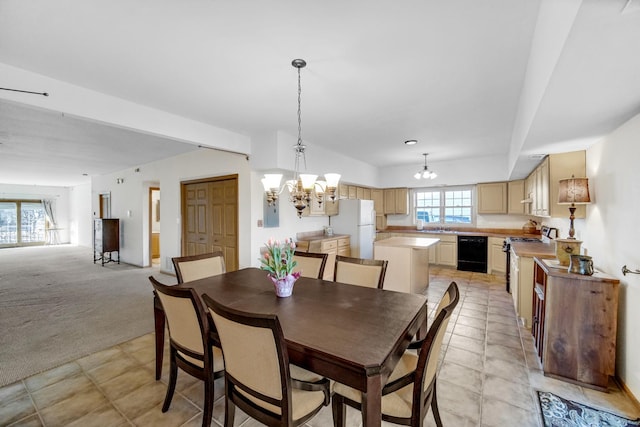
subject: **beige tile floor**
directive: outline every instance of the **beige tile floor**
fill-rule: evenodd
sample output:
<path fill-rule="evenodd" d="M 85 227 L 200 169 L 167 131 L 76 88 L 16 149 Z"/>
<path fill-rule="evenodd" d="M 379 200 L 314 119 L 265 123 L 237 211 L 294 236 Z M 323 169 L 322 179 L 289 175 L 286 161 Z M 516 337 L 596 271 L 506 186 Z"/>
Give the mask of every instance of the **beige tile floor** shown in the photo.
<path fill-rule="evenodd" d="M 542 426 L 534 390 L 544 390 L 630 417 L 640 417 L 640 411 L 612 381 L 609 393 L 603 393 L 545 377 L 536 358 L 529 330 L 518 327 L 510 295 L 504 291 L 504 277 L 432 268 L 429 292 L 429 307 L 432 312 L 451 279 L 460 286 L 461 300 L 450 321 L 443 346 L 438 381 L 438 401 L 445 426 L 463 427 Z M 166 390 L 167 356 L 161 382 L 154 380 L 154 334 L 149 334 L 28 378 L 0 389 L 0 426 L 127 426 L 201 426 L 203 392 L 201 382 L 179 371 L 177 388 L 170 410 L 163 415 L 161 407 Z M 216 385 L 216 400 L 212 426 L 222 425 L 224 417 L 223 382 L 221 378 Z M 327 407 L 308 423 L 310 427 L 332 427 L 331 409 Z M 260 424 L 240 413 L 236 417 L 236 426 L 251 427 Z M 361 426 L 360 414 L 349 408 L 347 426 Z M 434 426 L 433 418 L 429 412 L 425 425 Z"/>

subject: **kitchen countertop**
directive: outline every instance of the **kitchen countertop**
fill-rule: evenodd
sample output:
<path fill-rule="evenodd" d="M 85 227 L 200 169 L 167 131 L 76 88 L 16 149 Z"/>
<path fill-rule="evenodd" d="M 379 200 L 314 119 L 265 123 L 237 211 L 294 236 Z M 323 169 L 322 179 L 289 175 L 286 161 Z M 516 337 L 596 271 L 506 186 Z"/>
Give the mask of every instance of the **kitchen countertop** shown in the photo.
<path fill-rule="evenodd" d="M 427 234 L 440 234 L 476 236 L 498 237 L 503 238 L 512 236 L 515 237 L 526 237 L 541 238 L 540 234 L 524 234 L 521 229 L 474 229 L 470 228 L 462 229 L 444 229 L 446 230 L 424 228 L 423 230 L 419 230 L 412 228 L 391 227 L 384 230 L 378 230 L 377 233 L 397 233 L 416 234 L 417 236 Z"/>
<path fill-rule="evenodd" d="M 517 256 L 526 257 L 551 258 L 555 258 L 556 256 L 555 242 L 552 241 L 548 243 L 540 242 L 511 242 L 510 244 L 512 249 Z"/>
<path fill-rule="evenodd" d="M 334 234 L 330 236 L 325 234 L 317 234 L 313 235 L 309 235 L 297 237 L 298 242 L 302 241 L 306 241 L 308 242 L 312 241 L 333 240 L 344 237 L 350 237 L 350 235 L 346 234 Z"/>
<path fill-rule="evenodd" d="M 376 246 L 385 246 L 398 247 L 415 248 L 426 249 L 438 243 L 440 239 L 429 238 L 411 237 L 393 237 L 391 238 L 375 241 L 374 244 Z"/>

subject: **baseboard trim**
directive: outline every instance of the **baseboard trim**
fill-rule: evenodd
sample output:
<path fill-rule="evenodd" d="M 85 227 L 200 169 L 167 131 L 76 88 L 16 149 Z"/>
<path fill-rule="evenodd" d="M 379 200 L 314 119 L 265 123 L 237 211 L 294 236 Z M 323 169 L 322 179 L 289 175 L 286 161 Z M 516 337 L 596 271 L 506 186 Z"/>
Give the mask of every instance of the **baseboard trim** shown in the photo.
<path fill-rule="evenodd" d="M 615 379 L 615 380 L 621 388 L 626 394 L 634 403 L 640 410 L 640 401 L 636 397 L 631 391 L 624 381 L 618 376 L 616 374 Z"/>

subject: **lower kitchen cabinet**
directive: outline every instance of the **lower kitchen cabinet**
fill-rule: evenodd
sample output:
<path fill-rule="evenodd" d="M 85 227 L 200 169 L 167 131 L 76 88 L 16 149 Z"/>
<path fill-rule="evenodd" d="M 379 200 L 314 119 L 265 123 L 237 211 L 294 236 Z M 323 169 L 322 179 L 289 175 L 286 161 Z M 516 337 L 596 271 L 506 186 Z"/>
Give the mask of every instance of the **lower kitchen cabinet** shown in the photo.
<path fill-rule="evenodd" d="M 502 273 L 502 274 L 506 273 L 506 254 L 503 250 L 504 238 L 502 237 L 488 237 L 488 273 Z"/>
<path fill-rule="evenodd" d="M 436 264 L 457 267 L 457 235 L 440 235 L 435 238 L 440 238 L 440 241 L 436 248 Z"/>
<path fill-rule="evenodd" d="M 347 256 L 351 256 L 350 243 L 350 235 L 339 235 L 337 236 L 324 236 L 316 238 L 310 238 L 307 246 L 307 251 L 314 253 L 325 253 L 329 254 L 327 261 L 323 278 L 325 280 L 333 280 L 336 255 Z M 301 246 L 299 241 L 298 247 L 301 251 Z"/>
<path fill-rule="evenodd" d="M 510 260 L 510 277 L 512 297 L 517 316 L 524 326 L 528 328 L 531 327 L 532 319 L 532 303 L 534 262 L 532 257 L 518 256 L 512 249 Z"/>
<path fill-rule="evenodd" d="M 535 257 L 535 284 L 533 297 L 534 323 L 532 327 L 532 333 L 545 375 L 601 390 L 606 390 L 610 376 L 615 373 L 617 319 L 619 279 L 597 272 L 591 276 L 569 273 L 566 267 L 557 268 L 552 260 L 542 260 Z"/>
<path fill-rule="evenodd" d="M 451 234 L 440 234 L 392 233 L 378 233 L 378 240 L 391 237 L 417 237 L 439 239 L 439 243 L 429 248 L 429 263 L 433 265 L 442 265 L 454 267 L 457 267 L 457 235 Z"/>

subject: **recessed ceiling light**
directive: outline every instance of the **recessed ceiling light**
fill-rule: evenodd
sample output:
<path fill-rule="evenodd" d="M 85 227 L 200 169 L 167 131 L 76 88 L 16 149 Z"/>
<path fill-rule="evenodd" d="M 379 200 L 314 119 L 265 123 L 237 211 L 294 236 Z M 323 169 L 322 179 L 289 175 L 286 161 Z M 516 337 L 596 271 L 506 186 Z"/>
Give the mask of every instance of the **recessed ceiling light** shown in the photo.
<path fill-rule="evenodd" d="M 403 143 L 405 143 L 405 145 L 415 145 L 417 142 L 417 140 L 413 139 L 409 139 L 411 140 L 407 140 Z"/>
<path fill-rule="evenodd" d="M 82 176 L 88 176 L 88 173 L 83 173 Z"/>

